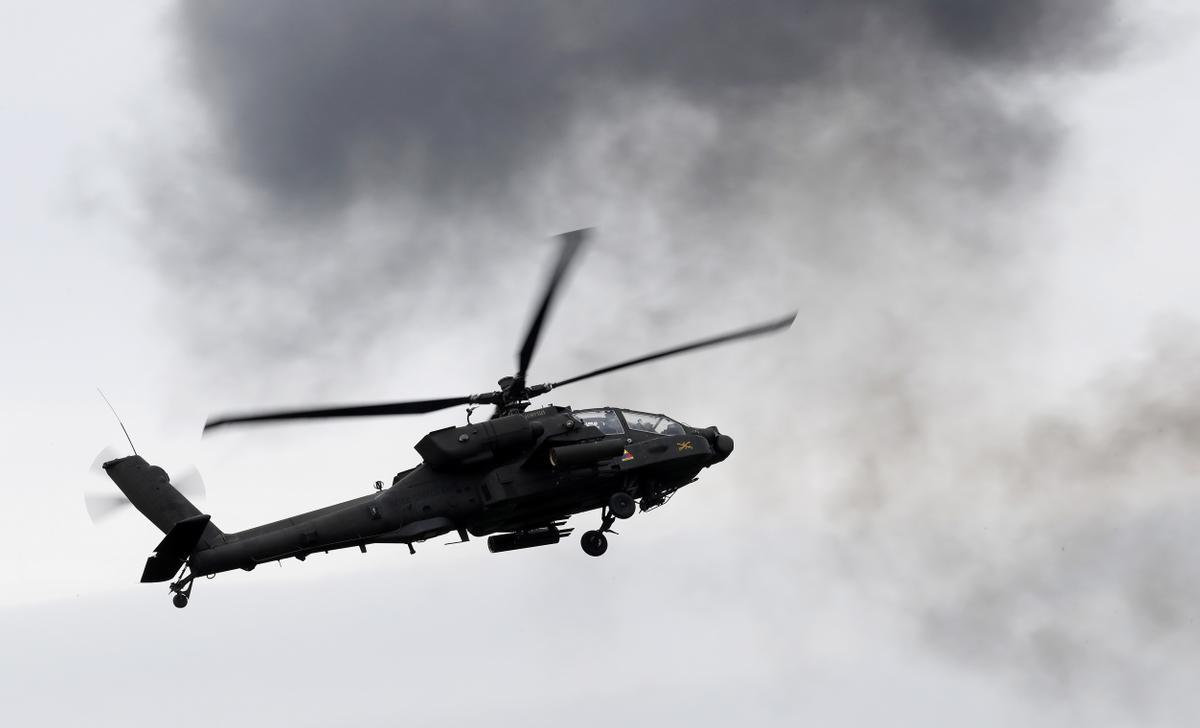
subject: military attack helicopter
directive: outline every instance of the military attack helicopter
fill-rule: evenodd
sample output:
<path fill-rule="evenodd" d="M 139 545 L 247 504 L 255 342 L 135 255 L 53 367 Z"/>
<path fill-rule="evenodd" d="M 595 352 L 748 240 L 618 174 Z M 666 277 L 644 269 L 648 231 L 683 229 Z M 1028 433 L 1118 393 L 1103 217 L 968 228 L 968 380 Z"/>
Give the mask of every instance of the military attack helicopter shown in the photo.
<path fill-rule="evenodd" d="M 372 494 L 236 533 L 224 533 L 173 486 L 167 473 L 136 454 L 104 462 L 103 468 L 129 501 L 166 535 L 146 562 L 141 582 L 169 581 L 175 607 L 187 607 L 195 578 L 236 569 L 252 570 L 261 563 L 291 558 L 302 560 L 314 553 L 378 543 L 404 544 L 415 554 L 414 544 L 454 532 L 461 541 L 486 536 L 489 550 L 495 553 L 554 544 L 573 533 L 565 524 L 570 515 L 600 509 L 599 527 L 582 533 L 581 548 L 591 557 L 605 554 L 614 522 L 661 506 L 679 489 L 695 481 L 700 470 L 727 459 L 734 449 L 733 439 L 714 426 L 693 427 L 665 415 L 607 406 L 582 409 L 560 406 L 530 408 L 532 399 L 565 385 L 661 358 L 788 328 L 797 314 L 607 366 L 557 382 L 529 385 L 528 368 L 560 283 L 591 231 L 582 229 L 556 236 L 563 247 L 520 350 L 516 375 L 501 378 L 496 391 L 457 397 L 365 405 L 236 414 L 209 419 L 205 431 L 238 424 L 287 420 L 421 414 L 458 406 L 495 406 L 489 420 L 458 426 L 431 431 L 414 446 L 423 462 L 396 474 L 388 488 L 379 480 Z"/>

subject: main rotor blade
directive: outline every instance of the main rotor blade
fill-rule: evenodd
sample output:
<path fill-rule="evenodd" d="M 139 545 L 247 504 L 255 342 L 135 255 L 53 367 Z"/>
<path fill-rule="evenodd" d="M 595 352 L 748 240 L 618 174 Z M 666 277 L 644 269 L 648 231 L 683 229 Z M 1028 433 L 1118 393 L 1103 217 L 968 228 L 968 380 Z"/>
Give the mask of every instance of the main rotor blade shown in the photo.
<path fill-rule="evenodd" d="M 480 395 L 472 396 L 366 405 L 334 407 L 303 410 L 286 410 L 229 415 L 210 419 L 205 426 L 204 431 L 231 424 L 302 419 L 340 418 L 391 415 L 421 414 L 459 405 L 475 402 Z"/>
<path fill-rule="evenodd" d="M 518 367 L 515 379 L 519 385 L 524 385 L 526 374 L 547 315 L 558 287 L 576 254 L 591 231 L 590 227 L 561 234 L 557 236 L 563 244 L 559 259 L 549 279 L 542 301 L 532 322 L 518 355 Z"/>
<path fill-rule="evenodd" d="M 794 312 L 780 319 L 762 324 L 684 345 L 605 367 L 574 377 L 554 383 L 552 389 L 568 384 L 636 365 L 706 347 L 718 345 L 740 339 L 761 335 L 790 327 L 798 312 Z"/>

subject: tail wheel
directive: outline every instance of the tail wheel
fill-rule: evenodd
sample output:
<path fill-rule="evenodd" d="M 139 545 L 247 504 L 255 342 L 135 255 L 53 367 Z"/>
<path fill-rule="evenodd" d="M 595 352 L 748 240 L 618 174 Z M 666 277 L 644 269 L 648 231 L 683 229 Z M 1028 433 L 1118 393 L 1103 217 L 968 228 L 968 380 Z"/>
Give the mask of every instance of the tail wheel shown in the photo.
<path fill-rule="evenodd" d="M 591 530 L 584 533 L 581 538 L 581 546 L 584 552 L 589 555 L 595 557 L 603 555 L 607 549 L 607 539 L 601 531 Z"/>

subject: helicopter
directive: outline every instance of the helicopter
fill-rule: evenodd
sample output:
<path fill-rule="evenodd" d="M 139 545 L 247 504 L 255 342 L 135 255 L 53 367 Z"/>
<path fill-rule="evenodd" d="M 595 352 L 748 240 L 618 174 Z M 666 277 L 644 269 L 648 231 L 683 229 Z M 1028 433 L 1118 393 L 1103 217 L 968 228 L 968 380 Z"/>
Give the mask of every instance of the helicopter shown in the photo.
<path fill-rule="evenodd" d="M 696 481 L 700 471 L 730 457 L 735 441 L 715 426 L 694 427 L 666 415 L 610 406 L 577 409 L 551 405 L 531 409 L 531 400 L 563 386 L 654 360 L 789 328 L 796 314 L 613 364 L 553 383 L 527 384 L 528 369 L 560 284 L 591 231 L 582 229 L 555 236 L 562 248 L 517 356 L 517 374 L 500 378 L 498 390 L 458 397 L 361 405 L 244 413 L 209 418 L 204 432 L 236 425 L 292 420 L 423 414 L 468 404 L 467 424 L 430 431 L 414 446 L 422 462 L 395 475 L 387 488 L 378 480 L 371 494 L 240 532 L 224 533 L 174 486 L 167 472 L 136 454 L 103 462 L 103 469 L 132 505 L 165 534 L 144 566 L 141 582 L 168 582 L 174 606 L 187 607 L 196 578 L 238 569 L 250 571 L 262 563 L 355 547 L 365 553 L 369 544 L 404 544 L 415 554 L 414 544 L 455 532 L 460 542 L 487 536 L 488 551 L 497 553 L 555 544 L 574 532 L 565 525 L 572 515 L 600 509 L 599 526 L 584 532 L 579 542 L 586 555 L 603 556 L 614 522 L 663 506 L 678 489 Z M 495 407 L 489 419 L 471 424 L 470 411 L 485 404 Z"/>

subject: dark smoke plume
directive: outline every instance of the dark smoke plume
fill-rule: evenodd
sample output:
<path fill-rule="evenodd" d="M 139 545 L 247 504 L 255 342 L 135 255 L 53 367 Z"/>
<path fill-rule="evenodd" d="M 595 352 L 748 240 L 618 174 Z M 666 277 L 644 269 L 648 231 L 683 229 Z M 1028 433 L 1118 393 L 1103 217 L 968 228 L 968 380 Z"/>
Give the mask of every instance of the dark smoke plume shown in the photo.
<path fill-rule="evenodd" d="M 1107 3 L 963 0 L 834 0 L 670 3 L 517 1 L 498 6 L 488 2 L 398 3 L 367 1 L 335 5 L 320 2 L 210 3 L 186 5 L 181 20 L 192 75 L 217 128 L 227 163 L 269 202 L 293 214 L 329 214 L 350 205 L 365 187 L 394 182 L 440 206 L 470 202 L 475 195 L 521 202 L 525 178 L 561 150 L 571 125 L 588 116 L 606 117 L 605 101 L 625 90 L 682 97 L 686 103 L 747 123 L 767 107 L 804 96 L 806 86 L 843 87 L 910 98 L 913 106 L 933 105 L 967 123 L 1006 126 L 1013 122 L 983 90 L 989 75 L 1001 82 L 1086 57 L 1102 48 Z M 978 149 L 984 158 L 956 157 L 967 166 L 1004 166 L 1007 161 Z M 921 136 L 920 129 L 904 129 L 906 109 L 898 107 L 895 131 L 902 137 Z M 995 138 L 1015 142 L 1023 135 L 1010 131 Z M 979 138 L 994 139 L 989 129 L 978 129 Z"/>
<path fill-rule="evenodd" d="M 872 246 L 861 244 L 863 220 L 938 218 L 939 227 L 947 210 L 974 215 L 1041 180 L 1061 132 L 1039 98 L 1023 89 L 1026 79 L 1101 59 L 1110 46 L 1108 2 L 884 0 L 724 3 L 552 2 L 330 3 L 269 1 L 250 6 L 233 2 L 185 4 L 177 14 L 185 68 L 212 135 L 155 179 L 151 193 L 159 255 L 191 309 L 210 312 L 195 333 L 203 350 L 236 336 L 237 348 L 280 358 L 359 346 L 388 319 L 378 312 L 410 309 L 418 302 L 413 280 L 470 285 L 527 275 L 531 239 L 593 223 L 616 235 L 605 244 L 617 254 L 686 247 L 713 258 L 678 274 L 694 279 L 722 270 L 729 244 L 752 244 L 765 255 L 856 268 Z M 969 232 L 959 221 L 952 246 L 991 247 L 985 220 Z M 460 301 L 446 313 L 463 316 L 479 311 Z M 253 317 L 223 315 L 247 307 L 260 311 Z"/>

